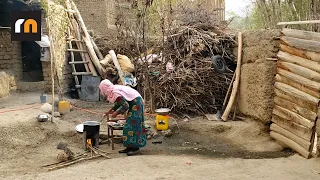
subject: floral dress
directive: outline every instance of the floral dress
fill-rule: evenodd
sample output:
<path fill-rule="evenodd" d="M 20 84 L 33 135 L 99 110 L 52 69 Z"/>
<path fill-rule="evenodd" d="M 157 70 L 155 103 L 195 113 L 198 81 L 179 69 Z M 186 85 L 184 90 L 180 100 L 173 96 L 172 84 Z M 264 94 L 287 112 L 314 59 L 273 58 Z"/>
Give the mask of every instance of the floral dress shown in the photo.
<path fill-rule="evenodd" d="M 144 147 L 146 144 L 146 130 L 144 124 L 144 110 L 143 101 L 141 97 L 138 97 L 131 101 L 127 101 L 126 99 L 122 97 L 118 97 L 115 102 L 114 104 L 113 111 L 117 111 L 121 114 L 123 114 L 128 110 L 127 118 L 123 131 L 123 145 L 126 147 L 137 148 Z"/>

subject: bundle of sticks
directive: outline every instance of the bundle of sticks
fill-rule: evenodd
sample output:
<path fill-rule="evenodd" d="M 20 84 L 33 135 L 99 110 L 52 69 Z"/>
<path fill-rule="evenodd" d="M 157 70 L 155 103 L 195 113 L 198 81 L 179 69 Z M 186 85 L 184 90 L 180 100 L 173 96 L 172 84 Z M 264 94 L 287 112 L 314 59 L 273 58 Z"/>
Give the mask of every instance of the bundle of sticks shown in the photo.
<path fill-rule="evenodd" d="M 221 108 L 233 75 L 233 72 L 236 66 L 234 62 L 234 57 L 232 50 L 235 44 L 234 35 L 226 33 L 221 25 L 215 21 L 211 20 L 206 22 L 216 22 L 212 24 L 191 21 L 187 23 L 185 22 L 180 26 L 168 32 L 163 50 L 163 58 L 159 61 L 149 64 L 148 69 L 150 73 L 150 85 L 146 84 L 145 76 L 140 73 L 140 81 L 145 89 L 151 86 L 155 105 L 157 108 L 162 107 L 172 108 L 173 112 L 177 114 L 193 114 L 214 113 Z M 227 63 L 229 71 L 221 73 L 216 72 L 212 67 L 212 61 L 211 57 L 215 55 L 219 55 L 223 56 Z M 172 63 L 174 70 L 168 71 L 168 62 Z M 139 72 L 146 71 L 141 66 Z"/>

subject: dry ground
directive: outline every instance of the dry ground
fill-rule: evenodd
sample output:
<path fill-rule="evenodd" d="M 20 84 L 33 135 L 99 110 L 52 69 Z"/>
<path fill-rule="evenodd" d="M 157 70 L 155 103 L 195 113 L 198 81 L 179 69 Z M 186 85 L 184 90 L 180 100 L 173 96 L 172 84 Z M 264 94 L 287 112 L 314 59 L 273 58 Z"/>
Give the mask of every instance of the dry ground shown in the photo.
<path fill-rule="evenodd" d="M 201 117 L 192 119 L 187 122 L 181 120 L 171 121 L 171 128 L 174 134 L 171 138 L 164 138 L 162 144 L 151 144 L 152 139 L 138 156 L 130 157 L 118 154 L 117 150 L 122 148 L 120 144 L 116 144 L 116 150 L 112 151 L 109 145 L 102 145 L 101 149 L 110 152 L 111 159 L 107 160 L 103 159 L 80 163 L 63 169 L 49 172 L 42 165 L 54 163 L 58 152 L 56 145 L 61 141 L 68 142 L 70 148 L 76 153 L 83 153 L 81 146 L 81 135 L 76 133 L 74 129 L 75 125 L 85 120 L 99 120 L 99 116 L 76 110 L 65 115 L 60 119 L 55 119 L 53 123 L 49 122 L 41 123 L 37 122 L 35 118 L 41 112 L 38 107 L 23 110 L 1 113 L 6 110 L 33 106 L 39 103 L 39 93 L 25 93 L 21 94 L 13 94 L 7 98 L 0 99 L 0 141 L 1 145 L 0 158 L 0 178 L 5 179 L 124 179 L 303 179 L 320 179 L 320 159 L 307 160 L 289 151 L 283 149 L 268 136 L 266 128 L 249 119 L 242 121 L 226 122 L 228 123 L 207 121 Z M 103 112 L 107 105 L 100 103 L 75 102 L 78 106 L 99 112 Z M 153 118 L 149 117 L 146 123 L 153 124 Z M 104 124 L 101 129 L 105 132 L 106 128 Z"/>

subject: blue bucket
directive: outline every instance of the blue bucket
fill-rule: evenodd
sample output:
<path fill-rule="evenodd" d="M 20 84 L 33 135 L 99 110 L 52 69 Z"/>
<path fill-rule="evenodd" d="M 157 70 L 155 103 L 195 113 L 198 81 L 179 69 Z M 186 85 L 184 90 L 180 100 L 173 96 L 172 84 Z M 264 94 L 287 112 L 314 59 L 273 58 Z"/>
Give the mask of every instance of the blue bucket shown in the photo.
<path fill-rule="evenodd" d="M 41 93 L 40 98 L 41 103 L 46 103 L 47 102 L 46 99 L 46 95 L 42 94 Z"/>

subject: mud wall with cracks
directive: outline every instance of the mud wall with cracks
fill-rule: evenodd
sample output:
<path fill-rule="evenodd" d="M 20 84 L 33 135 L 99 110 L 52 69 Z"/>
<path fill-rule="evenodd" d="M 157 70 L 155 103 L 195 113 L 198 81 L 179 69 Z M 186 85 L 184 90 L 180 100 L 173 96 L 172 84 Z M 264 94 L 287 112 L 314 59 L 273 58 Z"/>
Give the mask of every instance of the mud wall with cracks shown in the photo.
<path fill-rule="evenodd" d="M 243 51 L 241 72 L 239 93 L 238 94 L 238 107 L 239 111 L 243 114 L 254 118 L 266 124 L 270 122 L 271 120 L 273 106 L 274 88 L 274 78 L 276 74 L 276 61 L 267 60 L 267 58 L 275 58 L 278 51 L 280 42 L 276 37 L 280 37 L 280 30 L 255 30 L 253 31 L 247 31 L 243 33 Z"/>

